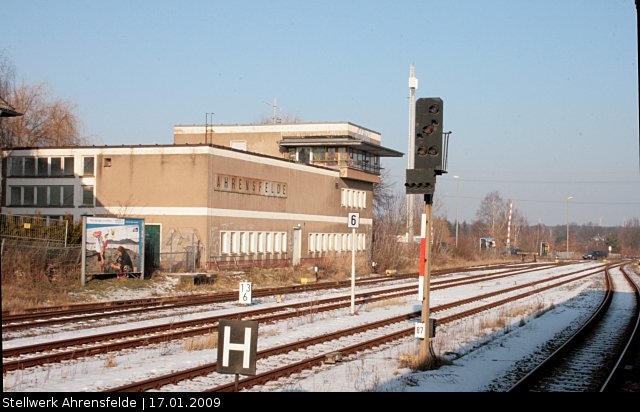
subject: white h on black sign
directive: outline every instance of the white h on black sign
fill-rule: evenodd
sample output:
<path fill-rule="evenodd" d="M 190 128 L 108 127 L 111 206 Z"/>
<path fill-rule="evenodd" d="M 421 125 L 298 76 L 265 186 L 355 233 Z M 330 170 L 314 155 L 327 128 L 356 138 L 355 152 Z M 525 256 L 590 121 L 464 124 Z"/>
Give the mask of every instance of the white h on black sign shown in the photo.
<path fill-rule="evenodd" d="M 219 320 L 218 329 L 217 372 L 222 373 L 252 375 L 256 375 L 256 362 L 258 327 L 258 321 Z"/>

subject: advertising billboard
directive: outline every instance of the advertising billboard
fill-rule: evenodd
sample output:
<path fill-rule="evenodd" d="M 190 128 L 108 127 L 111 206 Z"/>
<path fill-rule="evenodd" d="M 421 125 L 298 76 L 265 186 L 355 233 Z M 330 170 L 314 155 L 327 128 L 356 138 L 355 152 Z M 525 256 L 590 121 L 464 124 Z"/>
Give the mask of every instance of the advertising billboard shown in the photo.
<path fill-rule="evenodd" d="M 137 275 L 142 279 L 144 264 L 144 219 L 124 218 L 83 217 L 83 225 L 82 278 L 84 284 L 87 278 Z"/>

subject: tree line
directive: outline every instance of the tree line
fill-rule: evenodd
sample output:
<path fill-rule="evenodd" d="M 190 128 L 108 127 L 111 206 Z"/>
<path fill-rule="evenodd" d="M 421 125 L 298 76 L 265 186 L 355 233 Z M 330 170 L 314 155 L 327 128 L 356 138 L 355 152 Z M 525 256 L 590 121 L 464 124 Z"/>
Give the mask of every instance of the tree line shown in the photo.
<path fill-rule="evenodd" d="M 494 191 L 484 197 L 476 213 L 476 219 L 471 222 L 458 222 L 458 234 L 456 247 L 456 223 L 446 218 L 442 212 L 442 203 L 436 198 L 433 207 L 432 253 L 435 261 L 450 259 L 475 260 L 486 256 L 488 252 L 480 249 L 480 238 L 494 238 L 496 242 L 495 255 L 505 255 L 510 253 L 506 246 L 509 205 L 508 201 L 504 200 L 499 192 Z M 414 242 L 406 243 L 407 218 L 406 195 L 395 192 L 387 176 L 383 175 L 380 184 L 374 185 L 374 214 L 372 259 L 376 260 L 382 268 L 406 268 L 416 264 L 418 245 Z M 580 256 L 590 250 L 606 250 L 627 257 L 640 257 L 640 218 L 633 218 L 626 221 L 622 226 L 612 227 L 604 227 L 591 223 L 579 225 L 569 224 L 569 250 L 575 256 Z M 539 253 L 541 243 L 546 242 L 549 247 L 549 255 L 554 256 L 559 252 L 565 252 L 567 248 L 567 234 L 566 225 L 551 226 L 542 224 L 529 224 L 524 214 L 517 209 L 512 209 L 510 248 L 528 252 Z M 417 195 L 413 228 L 420 228 L 420 216 L 422 212 L 422 197 Z"/>

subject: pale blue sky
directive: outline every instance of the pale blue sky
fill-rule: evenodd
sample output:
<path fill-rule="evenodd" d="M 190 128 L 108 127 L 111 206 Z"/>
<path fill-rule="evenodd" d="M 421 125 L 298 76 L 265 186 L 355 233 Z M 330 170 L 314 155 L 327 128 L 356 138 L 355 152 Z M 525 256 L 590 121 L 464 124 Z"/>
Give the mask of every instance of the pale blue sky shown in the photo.
<path fill-rule="evenodd" d="M 55 95 L 75 101 L 86 133 L 97 144 L 170 144 L 174 124 L 202 124 L 207 112 L 215 112 L 215 124 L 249 123 L 271 115 L 269 103 L 276 97 L 281 110 L 311 122 L 349 121 L 382 133 L 384 146 L 407 152 L 409 64 L 414 64 L 419 82 L 417 97 L 440 96 L 445 102 L 445 130 L 452 130 L 449 154 L 449 174 L 438 179 L 436 198 L 441 202 L 440 213 L 455 219 L 456 187 L 452 175 L 460 175 L 459 220 L 473 221 L 482 198 L 496 189 L 533 223 L 566 224 L 566 197 L 573 196 L 568 208 L 570 222 L 616 225 L 632 217 L 640 217 L 640 183 L 638 159 L 638 105 L 636 13 L 634 0 L 338 1 L 37 1 L 21 0 L 2 4 L 0 49 L 15 63 L 18 79 L 28 83 L 49 82 Z M 383 160 L 401 192 L 407 158 Z"/>

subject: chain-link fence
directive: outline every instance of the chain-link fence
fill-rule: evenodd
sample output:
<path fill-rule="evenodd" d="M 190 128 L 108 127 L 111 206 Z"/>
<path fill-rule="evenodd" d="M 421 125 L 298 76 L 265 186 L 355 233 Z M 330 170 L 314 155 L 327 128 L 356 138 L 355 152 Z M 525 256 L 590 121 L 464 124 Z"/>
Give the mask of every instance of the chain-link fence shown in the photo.
<path fill-rule="evenodd" d="M 66 246 L 66 242 L 68 229 L 68 221 L 64 220 L 56 220 L 39 217 L 4 214 L 0 214 L 0 238 L 4 239 L 34 241 L 46 244 L 54 244 Z"/>

